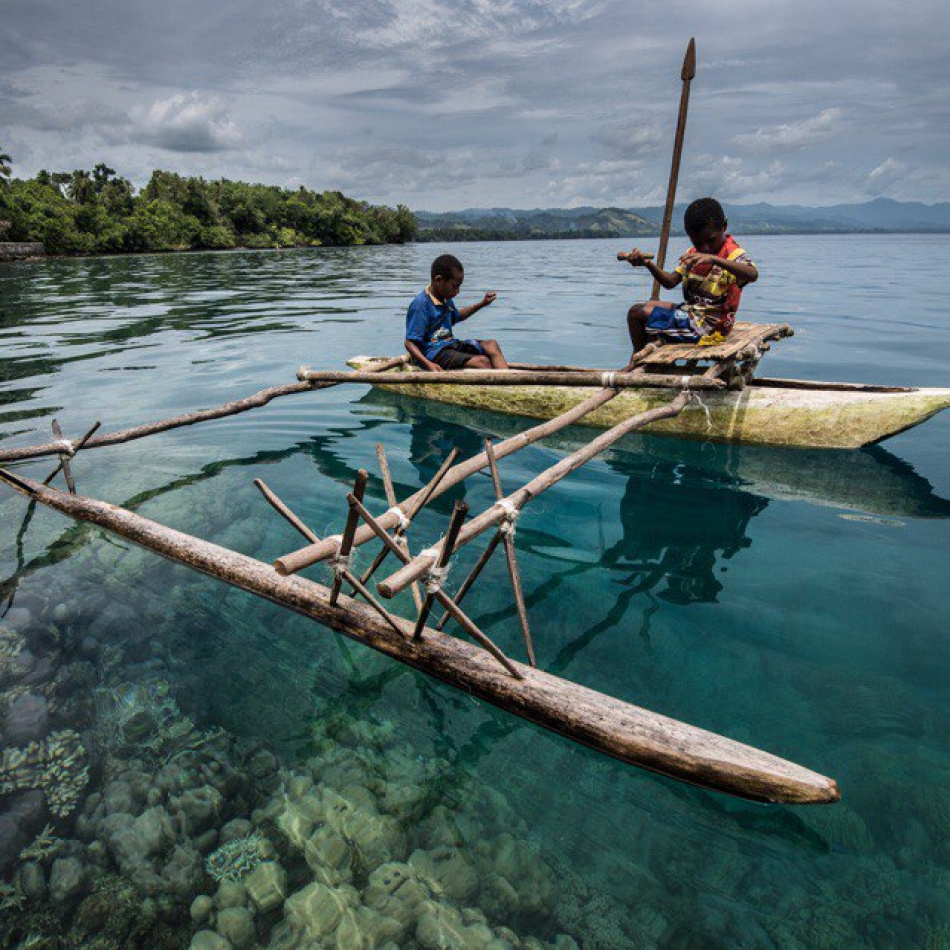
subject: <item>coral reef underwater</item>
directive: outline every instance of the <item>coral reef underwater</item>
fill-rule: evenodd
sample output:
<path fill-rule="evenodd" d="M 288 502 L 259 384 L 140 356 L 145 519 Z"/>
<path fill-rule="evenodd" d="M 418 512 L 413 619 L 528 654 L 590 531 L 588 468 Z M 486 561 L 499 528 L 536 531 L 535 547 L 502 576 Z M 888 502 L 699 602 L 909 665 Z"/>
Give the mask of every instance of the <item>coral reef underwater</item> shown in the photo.
<path fill-rule="evenodd" d="M 523 821 L 496 790 L 478 786 L 439 756 L 424 757 L 389 724 L 338 711 L 308 718 L 303 752 L 278 755 L 260 741 L 197 722 L 178 705 L 190 696 L 180 641 L 157 649 L 150 624 L 135 621 L 113 563 L 130 553 L 110 548 L 88 557 L 109 564 L 102 581 L 66 593 L 67 577 L 50 578 L 42 588 L 22 578 L 0 624 L 0 900 L 0 948 L 119 947 L 190 947 L 194 950 L 410 948 L 484 948 L 488 950 L 576 950 L 586 902 L 595 898 L 578 877 L 541 859 Z M 189 579 L 170 594 L 186 600 L 189 614 L 199 616 L 203 587 Z M 602 910 L 621 934 L 623 917 L 616 907 Z M 567 880 L 572 882 L 573 900 L 563 900 Z M 464 785 L 467 795 L 444 791 Z"/>

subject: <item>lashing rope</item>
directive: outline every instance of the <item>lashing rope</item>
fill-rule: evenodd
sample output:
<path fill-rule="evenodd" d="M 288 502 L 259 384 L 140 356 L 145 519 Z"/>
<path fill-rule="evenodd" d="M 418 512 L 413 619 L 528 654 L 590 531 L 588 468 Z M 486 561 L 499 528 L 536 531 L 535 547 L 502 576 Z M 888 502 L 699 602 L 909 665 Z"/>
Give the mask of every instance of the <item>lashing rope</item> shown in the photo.
<path fill-rule="evenodd" d="M 437 544 L 420 552 L 418 557 L 433 558 L 435 562 L 429 568 L 424 579 L 424 584 L 428 594 L 434 594 L 441 590 L 449 574 L 450 567 L 448 563 L 442 567 L 437 566 L 437 562 L 441 549 L 441 545 Z"/>
<path fill-rule="evenodd" d="M 446 564 L 445 566 L 441 567 L 434 566 L 430 568 L 425 577 L 425 586 L 427 594 L 434 594 L 440 591 L 444 585 L 450 570 L 450 564 Z"/>
<path fill-rule="evenodd" d="M 325 539 L 330 542 L 335 542 L 336 546 L 336 552 L 328 559 L 328 565 L 336 577 L 341 577 L 345 571 L 348 571 L 351 563 L 351 555 L 342 555 L 342 535 L 336 534 Z"/>
<path fill-rule="evenodd" d="M 495 503 L 497 506 L 501 507 L 504 513 L 503 519 L 499 526 L 499 532 L 513 539 L 516 531 L 516 522 L 521 512 L 519 508 L 509 499 L 502 499 Z"/>
<path fill-rule="evenodd" d="M 392 515 L 397 519 L 398 525 L 397 524 L 398 529 L 404 532 L 410 527 L 411 521 L 407 515 L 403 512 L 401 508 L 395 506 L 388 509 L 384 516 L 387 515 Z"/>

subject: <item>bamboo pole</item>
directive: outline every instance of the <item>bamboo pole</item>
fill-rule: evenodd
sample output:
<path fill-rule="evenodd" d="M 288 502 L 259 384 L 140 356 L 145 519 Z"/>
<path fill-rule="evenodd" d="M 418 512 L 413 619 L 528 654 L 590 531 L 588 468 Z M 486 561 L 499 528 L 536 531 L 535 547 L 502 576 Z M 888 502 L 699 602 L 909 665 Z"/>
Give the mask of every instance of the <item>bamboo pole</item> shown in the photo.
<path fill-rule="evenodd" d="M 567 456 L 555 465 L 547 469 L 530 482 L 468 522 L 458 535 L 457 547 L 463 545 L 509 516 L 506 507 L 520 510 L 528 501 L 549 488 L 603 451 L 626 434 L 658 420 L 678 415 L 689 402 L 691 393 L 684 391 L 667 405 L 631 417 L 597 437 L 584 447 Z M 383 597 L 388 599 L 393 597 L 427 572 L 436 559 L 433 555 L 419 554 L 407 565 L 378 584 L 377 589 Z"/>
<path fill-rule="evenodd" d="M 456 501 L 451 518 L 446 536 L 447 540 L 427 580 L 427 592 L 418 616 L 413 634 L 413 638 L 417 640 L 421 638 L 428 617 L 436 594 L 442 587 L 445 572 L 449 563 L 456 539 L 469 509 L 468 505 L 463 501 Z"/>
<path fill-rule="evenodd" d="M 89 522 L 165 557 L 313 619 L 365 645 L 473 696 L 614 758 L 684 781 L 756 801 L 796 804 L 837 802 L 841 795 L 834 780 L 763 751 L 517 663 L 520 680 L 506 674 L 482 649 L 429 628 L 422 642 L 412 642 L 410 622 L 396 618 L 404 635 L 398 637 L 371 609 L 344 596 L 336 609 L 329 607 L 329 589 L 302 577 L 282 577 L 261 561 L 161 525 L 118 506 L 46 487 L 0 468 L 0 479 L 16 490 L 79 521 Z"/>
<path fill-rule="evenodd" d="M 695 39 L 691 38 L 688 45 L 681 70 L 681 94 L 667 196 L 656 263 L 659 268 L 664 269 L 673 212 L 686 127 L 691 82 L 696 72 L 696 56 Z M 651 293 L 651 299 L 658 299 L 660 287 L 659 282 L 654 278 Z"/>
<path fill-rule="evenodd" d="M 527 615 L 522 586 L 513 537 L 514 521 L 509 521 L 507 526 L 503 523 L 499 529 L 506 555 L 506 559 L 518 616 L 529 662 L 532 667 L 536 666 L 535 655 Z M 496 500 L 501 501 L 504 497 L 499 471 L 490 439 L 486 439 L 485 444 Z M 451 548 L 453 544 L 447 544 Z"/>
<path fill-rule="evenodd" d="M 319 543 L 319 537 L 299 519 L 261 479 L 255 479 L 253 483 L 272 507 L 300 533 L 312 543 Z"/>
<path fill-rule="evenodd" d="M 685 376 L 671 374 L 620 372 L 559 372 L 486 369 L 488 370 L 447 370 L 439 372 L 413 371 L 386 374 L 385 386 L 424 385 L 553 386 L 624 388 L 682 389 Z M 314 371 L 300 370 L 298 376 L 307 381 L 317 383 L 374 383 L 379 381 L 375 371 L 360 372 Z M 705 379 L 698 376 L 689 376 L 690 385 L 695 389 L 716 390 L 726 388 L 721 381 Z"/>
<path fill-rule="evenodd" d="M 479 629 L 443 590 L 439 589 L 435 593 L 435 599 L 445 608 L 467 633 L 493 655 L 512 676 L 518 678 L 522 675 L 517 667 L 494 643 L 490 638 Z M 392 540 L 376 519 L 372 516 L 358 500 L 349 494 L 348 501 L 358 512 L 384 544 L 390 547 L 394 554 L 406 564 L 411 558 L 400 549 L 396 548 Z"/>
<path fill-rule="evenodd" d="M 502 537 L 501 532 L 496 532 L 474 566 L 457 591 L 454 598 L 456 604 L 460 604 L 490 559 Z M 436 630 L 442 630 L 450 617 L 449 611 L 445 611 L 436 625 Z"/>
<path fill-rule="evenodd" d="M 263 389 L 253 395 L 214 407 L 109 433 L 90 439 L 83 447 L 87 449 L 101 447 L 123 443 L 173 429 L 241 413 L 268 404 L 271 400 L 287 395 L 307 392 L 320 388 L 326 388 L 337 383 L 316 386 L 308 383 L 297 382 Z M 23 460 L 57 454 L 63 450 L 56 442 L 13 449 L 0 450 L 0 463 Z M 380 362 L 367 371 L 371 373 L 382 372 L 408 362 L 409 357 L 405 355 Z"/>
<path fill-rule="evenodd" d="M 335 575 L 331 591 L 330 602 L 331 606 L 336 606 L 341 590 L 344 575 L 349 569 L 349 560 L 352 548 L 353 539 L 358 523 L 358 514 L 350 505 L 344 530 L 337 555 L 330 561 Z M 368 478 L 367 470 L 359 469 L 356 475 L 352 496 L 362 502 Z"/>
<path fill-rule="evenodd" d="M 496 458 L 503 458 L 527 446 L 572 424 L 617 396 L 618 390 L 604 389 L 561 415 L 515 435 L 495 446 Z M 274 563 L 275 568 L 281 575 L 290 575 L 334 554 L 334 546 L 324 541 L 319 544 L 309 546 L 278 558 Z M 487 466 L 487 456 L 482 453 L 450 468 L 438 485 L 430 494 L 430 498 L 437 497 L 456 485 L 472 474 Z M 374 531 L 365 524 L 358 528 L 353 544 L 357 546 L 365 543 L 374 537 Z M 422 489 L 399 505 L 404 515 L 408 515 L 427 490 Z M 388 530 L 400 523 L 397 514 L 387 512 L 377 518 L 378 523 Z"/>

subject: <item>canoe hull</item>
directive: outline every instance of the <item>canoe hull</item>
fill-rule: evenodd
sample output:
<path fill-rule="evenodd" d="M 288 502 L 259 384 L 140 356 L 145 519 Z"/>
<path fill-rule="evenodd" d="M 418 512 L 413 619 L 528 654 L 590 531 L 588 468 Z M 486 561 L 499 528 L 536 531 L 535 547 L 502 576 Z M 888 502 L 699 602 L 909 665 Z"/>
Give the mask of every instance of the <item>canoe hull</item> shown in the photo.
<path fill-rule="evenodd" d="M 703 392 L 679 416 L 649 425 L 643 431 L 713 441 L 794 447 L 855 448 L 875 443 L 921 423 L 950 405 L 950 389 L 920 389 L 896 392 L 852 391 L 757 386 L 753 384 L 740 391 Z M 405 395 L 477 409 L 484 409 L 545 420 L 568 410 L 597 392 L 594 388 L 530 386 L 508 387 L 418 384 L 387 386 L 382 373 L 377 387 Z M 630 417 L 668 403 L 672 394 L 665 390 L 628 389 L 581 420 L 578 424 L 607 429 Z M 355 357 L 348 364 L 362 369 L 375 361 L 367 357 Z"/>

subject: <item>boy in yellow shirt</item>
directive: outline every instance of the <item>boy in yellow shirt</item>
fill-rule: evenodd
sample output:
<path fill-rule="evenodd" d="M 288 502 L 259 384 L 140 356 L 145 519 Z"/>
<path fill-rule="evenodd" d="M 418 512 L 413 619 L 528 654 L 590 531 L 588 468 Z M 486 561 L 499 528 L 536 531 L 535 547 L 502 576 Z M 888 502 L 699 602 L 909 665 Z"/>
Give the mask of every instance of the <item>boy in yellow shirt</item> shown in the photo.
<path fill-rule="evenodd" d="M 676 268 L 671 273 L 659 268 L 636 247 L 625 258 L 634 267 L 646 267 L 662 287 L 669 290 L 683 282 L 684 303 L 680 304 L 656 300 L 636 304 L 629 309 L 627 319 L 633 354 L 625 370 L 632 368 L 634 355 L 645 346 L 649 338 L 678 343 L 701 343 L 704 339 L 717 341 L 727 336 L 733 326 L 743 286 L 758 279 L 758 270 L 747 254 L 727 232 L 728 223 L 721 205 L 715 199 L 707 197 L 692 202 L 684 213 L 684 228 L 693 245 L 681 258 Z"/>

